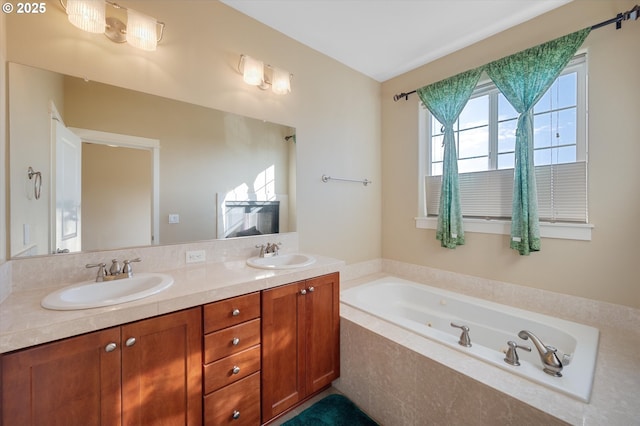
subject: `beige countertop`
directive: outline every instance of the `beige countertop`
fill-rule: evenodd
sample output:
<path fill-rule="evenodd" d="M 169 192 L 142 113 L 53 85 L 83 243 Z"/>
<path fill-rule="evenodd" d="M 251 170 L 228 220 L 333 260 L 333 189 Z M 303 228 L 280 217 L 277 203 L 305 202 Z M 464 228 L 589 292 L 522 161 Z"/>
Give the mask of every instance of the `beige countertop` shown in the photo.
<path fill-rule="evenodd" d="M 246 265 L 246 258 L 231 258 L 220 262 L 197 264 L 161 272 L 171 275 L 174 279 L 173 285 L 159 294 L 135 301 L 99 308 L 65 311 L 48 310 L 41 307 L 40 302 L 49 292 L 73 283 L 61 283 L 44 288 L 12 292 L 6 300 L 0 304 L 0 354 L 23 348 L 180 310 L 305 279 L 338 271 L 343 267 L 344 261 L 315 255 L 316 262 L 308 267 L 284 270 L 265 270 L 253 268 Z"/>

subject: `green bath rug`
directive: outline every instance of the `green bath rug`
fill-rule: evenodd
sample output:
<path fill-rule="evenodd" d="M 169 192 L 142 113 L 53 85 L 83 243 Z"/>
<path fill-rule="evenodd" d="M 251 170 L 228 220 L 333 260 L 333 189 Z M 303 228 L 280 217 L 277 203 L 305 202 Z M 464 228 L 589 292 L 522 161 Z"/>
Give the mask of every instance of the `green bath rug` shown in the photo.
<path fill-rule="evenodd" d="M 345 397 L 339 394 L 331 394 L 314 404 L 297 416 L 286 422 L 282 426 L 377 426 L 379 425 L 361 411 L 355 404 Z"/>

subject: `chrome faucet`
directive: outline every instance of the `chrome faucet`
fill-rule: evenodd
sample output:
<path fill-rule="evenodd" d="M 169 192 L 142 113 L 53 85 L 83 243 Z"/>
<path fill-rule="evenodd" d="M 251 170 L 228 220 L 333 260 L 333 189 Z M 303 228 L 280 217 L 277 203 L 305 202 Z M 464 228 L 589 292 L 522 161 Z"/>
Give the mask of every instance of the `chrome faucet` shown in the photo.
<path fill-rule="evenodd" d="M 122 271 L 119 263 L 117 259 L 112 259 L 112 263 L 110 268 L 109 271 L 109 275 L 116 276 L 123 272 Z"/>
<path fill-rule="evenodd" d="M 533 343 L 538 351 L 543 365 L 543 371 L 548 374 L 556 377 L 560 377 L 562 376 L 561 372 L 563 368 L 563 365 L 556 353 L 557 349 L 552 346 L 545 345 L 539 338 L 529 331 L 523 330 L 518 333 L 519 338 L 526 340 L 530 339 Z"/>
<path fill-rule="evenodd" d="M 95 281 L 98 282 L 117 280 L 125 278 L 131 278 L 133 275 L 133 271 L 130 264 L 133 262 L 141 262 L 140 257 L 135 259 L 127 260 L 124 261 L 124 265 L 121 269 L 117 259 L 113 259 L 111 267 L 107 270 L 105 263 L 89 264 L 85 264 L 86 268 L 98 267 L 98 270 Z"/>
<path fill-rule="evenodd" d="M 280 246 L 283 243 L 267 243 L 266 246 L 263 244 L 254 246 L 257 248 L 261 248 L 260 249 L 259 257 L 269 257 L 273 256 L 278 255 Z"/>

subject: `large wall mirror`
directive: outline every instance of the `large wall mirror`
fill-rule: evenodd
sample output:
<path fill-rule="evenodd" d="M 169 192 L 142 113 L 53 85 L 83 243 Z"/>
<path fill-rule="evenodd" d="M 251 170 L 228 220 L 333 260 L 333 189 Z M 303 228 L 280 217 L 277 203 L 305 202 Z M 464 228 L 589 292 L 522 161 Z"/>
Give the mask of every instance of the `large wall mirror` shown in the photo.
<path fill-rule="evenodd" d="M 295 231 L 295 132 L 294 128 L 78 78 L 14 63 L 9 63 L 9 218 L 10 252 L 12 258 L 59 253 L 111 249 L 158 244 L 182 243 L 203 240 Z"/>

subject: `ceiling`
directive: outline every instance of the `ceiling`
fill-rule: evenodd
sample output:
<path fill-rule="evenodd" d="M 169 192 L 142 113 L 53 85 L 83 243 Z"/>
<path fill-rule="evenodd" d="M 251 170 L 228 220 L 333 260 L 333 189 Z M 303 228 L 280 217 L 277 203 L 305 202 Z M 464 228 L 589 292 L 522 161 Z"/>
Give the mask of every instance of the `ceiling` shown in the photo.
<path fill-rule="evenodd" d="M 225 4 L 306 45 L 378 81 L 382 82 L 423 65 L 572 1 L 568 0 L 220 0 Z"/>

